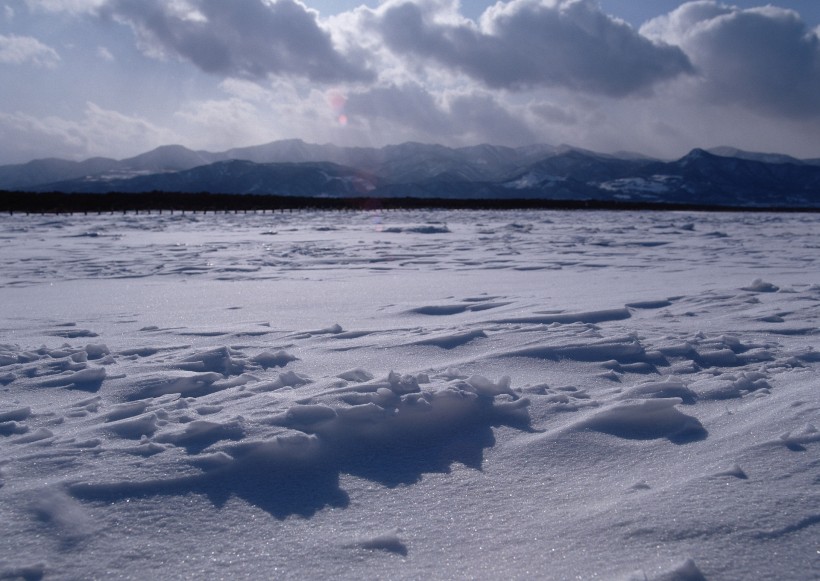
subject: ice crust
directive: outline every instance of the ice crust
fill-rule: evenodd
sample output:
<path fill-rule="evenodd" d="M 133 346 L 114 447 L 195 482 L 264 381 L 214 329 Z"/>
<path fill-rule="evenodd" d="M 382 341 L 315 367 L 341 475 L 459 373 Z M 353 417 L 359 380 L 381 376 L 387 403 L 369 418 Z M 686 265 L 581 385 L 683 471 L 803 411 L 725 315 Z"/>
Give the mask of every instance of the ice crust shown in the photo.
<path fill-rule="evenodd" d="M 236 215 L 0 216 L 4 268 L 0 274 L 0 550 L 0 579 L 168 578 L 621 579 L 684 580 L 758 578 L 811 579 L 817 561 L 820 338 L 819 229 L 815 215 L 416 211 Z"/>

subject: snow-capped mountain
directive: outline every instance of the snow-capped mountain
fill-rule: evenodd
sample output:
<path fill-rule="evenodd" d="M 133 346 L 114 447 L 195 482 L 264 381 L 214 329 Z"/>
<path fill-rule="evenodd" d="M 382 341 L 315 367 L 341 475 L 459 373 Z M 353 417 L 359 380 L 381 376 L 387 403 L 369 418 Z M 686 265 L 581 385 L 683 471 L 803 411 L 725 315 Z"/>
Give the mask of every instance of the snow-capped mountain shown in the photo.
<path fill-rule="evenodd" d="M 353 196 L 479 199 L 516 199 L 592 200 L 759 207 L 820 207 L 820 165 L 782 155 L 752 153 L 725 147 L 708 151 L 698 148 L 676 161 L 662 161 L 633 154 L 609 155 L 567 146 L 540 145 L 517 148 L 490 145 L 456 148 L 410 142 L 381 148 L 356 148 L 309 144 L 296 139 L 216 153 L 190 150 L 181 146 L 166 146 L 122 161 L 100 158 L 79 162 L 51 159 L 0 168 L 0 189 L 76 193 L 137 192 L 166 192 L 348 197 Z"/>

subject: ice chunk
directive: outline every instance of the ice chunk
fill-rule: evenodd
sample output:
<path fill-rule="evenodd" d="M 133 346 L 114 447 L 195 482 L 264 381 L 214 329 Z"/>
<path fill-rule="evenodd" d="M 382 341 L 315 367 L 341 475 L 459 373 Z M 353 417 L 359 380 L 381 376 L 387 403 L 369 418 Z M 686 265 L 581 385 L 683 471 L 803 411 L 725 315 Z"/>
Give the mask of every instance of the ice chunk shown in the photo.
<path fill-rule="evenodd" d="M 287 387 L 295 387 L 310 383 L 310 379 L 293 371 L 286 371 L 279 375 L 276 380 L 256 386 L 254 386 L 254 390 L 261 391 L 273 391 Z"/>
<path fill-rule="evenodd" d="M 317 335 L 336 335 L 344 332 L 343 327 L 337 323 L 334 324 L 329 326 L 329 327 L 307 331 L 305 334 L 308 336 Z"/>
<path fill-rule="evenodd" d="M 470 305 L 456 304 L 450 305 L 428 305 L 410 309 L 408 312 L 419 314 L 434 316 L 444 316 L 458 314 L 466 312 Z"/>
<path fill-rule="evenodd" d="M 154 412 L 133 418 L 125 419 L 106 424 L 103 429 L 124 438 L 133 439 L 138 439 L 144 435 L 151 435 L 156 432 L 158 425 L 158 417 Z"/>
<path fill-rule="evenodd" d="M 136 393 L 129 398 L 134 400 L 176 393 L 184 396 L 197 397 L 220 391 L 226 387 L 215 383 L 224 377 L 221 373 L 210 372 L 178 377 L 149 379 L 144 381 Z"/>
<path fill-rule="evenodd" d="M 486 397 L 495 397 L 496 395 L 507 394 L 511 395 L 516 398 L 519 397 L 511 390 L 511 380 L 509 376 L 503 376 L 498 382 L 494 382 L 480 375 L 473 375 L 466 380 L 469 385 L 474 389 L 477 394 Z"/>
<path fill-rule="evenodd" d="M 106 356 L 110 354 L 110 350 L 108 348 L 105 344 L 88 344 L 85 348 L 85 352 L 89 360 L 94 360 L 101 359 Z"/>
<path fill-rule="evenodd" d="M 4 436 L 25 434 L 29 429 L 27 425 L 23 423 L 15 421 L 7 421 L 5 422 L 0 422 L 0 435 Z"/>
<path fill-rule="evenodd" d="M 684 385 L 682 381 L 671 376 L 660 382 L 654 381 L 639 384 L 625 391 L 621 396 L 622 399 L 659 398 L 680 398 L 684 404 L 693 404 L 697 398 L 697 394 L 692 390 Z"/>
<path fill-rule="evenodd" d="M 738 398 L 747 393 L 772 388 L 764 374 L 757 372 L 742 372 L 736 375 L 726 374 L 693 382 L 689 385 L 702 399 L 717 400 Z"/>
<path fill-rule="evenodd" d="M 0 367 L 15 364 L 19 362 L 17 354 L 13 352 L 6 349 L 11 346 L 4 345 L 0 347 Z"/>
<path fill-rule="evenodd" d="M 126 349 L 120 352 L 123 356 L 129 356 L 148 357 L 155 354 L 159 352 L 159 348 L 145 346 L 147 347 L 141 347 L 130 349 Z"/>
<path fill-rule="evenodd" d="M 120 420 L 138 415 L 144 412 L 147 407 L 147 402 L 143 401 L 137 401 L 115 406 L 108 412 L 105 415 L 106 421 L 110 422 Z"/>
<path fill-rule="evenodd" d="M 244 370 L 244 363 L 235 359 L 238 353 L 227 347 L 221 347 L 216 349 L 194 354 L 185 358 L 175 366 L 176 368 L 188 371 L 201 372 L 215 372 L 220 373 L 224 376 L 236 375 L 241 374 Z"/>
<path fill-rule="evenodd" d="M 629 308 L 640 309 L 658 309 L 671 306 L 673 304 L 668 300 L 663 299 L 661 300 L 655 300 L 639 301 L 628 303 L 625 306 Z"/>
<path fill-rule="evenodd" d="M 418 341 L 412 344 L 419 345 L 428 345 L 437 346 L 446 349 L 452 349 L 466 344 L 476 339 L 488 337 L 483 330 L 475 330 L 458 333 L 450 333 L 439 335 Z"/>
<path fill-rule="evenodd" d="M 0 422 L 17 421 L 21 421 L 27 419 L 31 414 L 31 407 L 22 407 L 2 412 L 0 412 Z"/>
<path fill-rule="evenodd" d="M 360 368 L 356 368 L 337 375 L 338 378 L 343 379 L 347 381 L 360 383 L 372 380 L 374 377 L 372 374 Z"/>
<path fill-rule="evenodd" d="M 554 360 L 565 359 L 580 361 L 604 361 L 615 360 L 619 362 L 627 362 L 645 359 L 645 351 L 639 340 L 633 337 L 619 337 L 585 342 L 561 343 L 550 343 L 517 349 L 500 354 L 500 356 L 511 357 L 515 356 Z"/>
<path fill-rule="evenodd" d="M 749 479 L 746 473 L 738 464 L 734 464 L 730 469 L 722 471 L 715 473 L 715 476 L 729 476 L 744 480 Z"/>
<path fill-rule="evenodd" d="M 46 428 L 38 428 L 37 430 L 19 438 L 12 440 L 12 443 L 19 444 L 23 444 L 37 442 L 53 438 L 54 435 L 52 431 Z"/>
<path fill-rule="evenodd" d="M 724 349 L 720 349 L 708 351 L 698 351 L 695 357 L 698 363 L 705 366 L 732 366 L 736 365 L 738 361 L 737 356 L 731 349 L 726 348 Z"/>
<path fill-rule="evenodd" d="M 371 550 L 379 550 L 393 553 L 405 556 L 408 554 L 408 549 L 405 543 L 398 537 L 398 530 L 393 530 L 378 535 L 374 537 L 362 539 L 350 545 L 364 549 Z"/>
<path fill-rule="evenodd" d="M 262 367 L 266 369 L 270 367 L 283 367 L 293 361 L 297 360 L 297 358 L 283 350 L 279 350 L 275 352 L 265 351 L 253 357 L 252 361 L 258 364 Z"/>
<path fill-rule="evenodd" d="M 420 391 L 418 378 L 411 375 L 402 375 L 391 371 L 387 378 L 390 385 L 390 389 L 395 393 L 400 395 L 407 393 L 412 393 Z"/>
<path fill-rule="evenodd" d="M 41 382 L 40 385 L 44 387 L 66 387 L 83 390 L 92 391 L 98 390 L 106 377 L 106 372 L 105 368 L 97 367 L 99 368 L 88 368 L 73 372 L 68 372 L 55 378 Z"/>
<path fill-rule="evenodd" d="M 230 465 L 234 462 L 234 458 L 222 451 L 211 454 L 201 454 L 191 460 L 192 464 L 206 471 L 224 468 Z"/>
<path fill-rule="evenodd" d="M 580 323 L 586 323 L 595 324 L 610 321 L 622 320 L 630 318 L 631 314 L 627 308 L 618 308 L 605 310 L 570 313 L 556 313 L 536 314 L 529 316 L 495 320 L 494 323 L 511 324 L 550 324 L 557 323 L 561 324 Z"/>
<path fill-rule="evenodd" d="M 131 454 L 147 457 L 166 451 L 170 446 L 163 445 L 153 442 L 141 441 L 140 445 L 134 447 L 125 451 Z"/>
<path fill-rule="evenodd" d="M 200 450 L 205 448 L 217 441 L 225 439 L 238 440 L 246 435 L 239 419 L 223 423 L 213 422 L 202 420 L 191 421 L 182 431 L 161 434 L 155 437 L 155 441 L 183 446 L 191 450 Z"/>
<path fill-rule="evenodd" d="M 741 291 L 742 290 L 753 292 L 776 292 L 781 289 L 779 287 L 771 283 L 763 281 L 762 279 L 758 278 L 753 281 L 750 285 L 746 287 L 742 287 Z"/>

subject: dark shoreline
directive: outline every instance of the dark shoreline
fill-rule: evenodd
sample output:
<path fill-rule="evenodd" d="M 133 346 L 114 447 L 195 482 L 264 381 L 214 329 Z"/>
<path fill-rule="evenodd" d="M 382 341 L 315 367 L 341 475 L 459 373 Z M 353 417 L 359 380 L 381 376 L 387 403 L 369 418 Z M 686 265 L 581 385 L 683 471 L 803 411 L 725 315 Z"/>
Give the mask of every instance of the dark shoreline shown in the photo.
<path fill-rule="evenodd" d="M 216 194 L 204 192 L 195 194 L 162 192 L 89 194 L 53 192 L 41 193 L 0 191 L 0 213 L 51 214 L 147 212 L 208 212 L 227 213 L 306 210 L 363 211 L 413 209 L 518 210 L 525 209 L 542 210 L 674 211 L 812 213 L 820 213 L 820 207 L 771 207 L 617 201 L 613 200 L 497 199 L 469 199 L 390 197 L 382 198 L 360 197 L 299 197 L 266 195 Z"/>

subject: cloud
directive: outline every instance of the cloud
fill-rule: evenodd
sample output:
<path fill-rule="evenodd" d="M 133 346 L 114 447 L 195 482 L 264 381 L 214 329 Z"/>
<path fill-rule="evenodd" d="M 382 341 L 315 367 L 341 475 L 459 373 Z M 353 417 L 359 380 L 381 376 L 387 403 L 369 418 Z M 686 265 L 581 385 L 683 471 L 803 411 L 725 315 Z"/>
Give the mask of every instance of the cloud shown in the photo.
<path fill-rule="evenodd" d="M 140 153 L 157 145 L 178 142 L 178 136 L 169 131 L 143 119 L 108 110 L 89 101 L 80 120 L 71 120 L 56 116 L 39 117 L 22 113 L 0 113 L 0 158 L 6 163 L 21 162 L 40 157 L 50 157 L 54 156 L 73 159 L 84 159 L 92 156 L 123 157 Z"/>
<path fill-rule="evenodd" d="M 345 105 L 345 111 L 353 124 L 366 124 L 372 135 L 391 135 L 394 143 L 403 140 L 423 140 L 454 145 L 462 145 L 486 142 L 497 144 L 517 144 L 535 141 L 535 136 L 525 121 L 511 106 L 502 104 L 491 94 L 481 90 L 431 92 L 420 85 L 411 83 L 403 85 L 391 85 L 348 94 Z"/>
<path fill-rule="evenodd" d="M 29 63 L 42 67 L 54 67 L 60 61 L 60 57 L 56 51 L 32 37 L 12 35 L 6 36 L 0 34 L 0 63 L 20 65 Z"/>
<path fill-rule="evenodd" d="M 320 26 L 317 13 L 295 0 L 233 0 L 229 2 L 222 0 L 111 0 L 100 9 L 100 15 L 130 24 L 139 36 L 142 48 L 150 54 L 178 57 L 189 61 L 205 72 L 221 76 L 251 79 L 263 79 L 270 75 L 300 77 L 323 83 L 364 81 L 372 79 L 373 75 L 365 66 L 339 52 L 335 47 L 329 33 Z"/>
<path fill-rule="evenodd" d="M 106 0 L 26 0 L 26 4 L 30 9 L 48 12 L 68 12 L 78 14 L 92 12 L 104 4 Z"/>
<path fill-rule="evenodd" d="M 549 123 L 565 126 L 575 126 L 578 122 L 578 117 L 566 107 L 562 107 L 550 102 L 539 102 L 531 105 L 530 110 L 538 117 Z"/>
<path fill-rule="evenodd" d="M 366 91 L 349 94 L 346 100 L 345 110 L 352 119 L 366 119 L 373 123 L 385 123 L 412 126 L 418 133 L 430 133 L 439 131 L 449 121 L 432 95 L 421 86 L 414 85 L 377 87 Z"/>
<path fill-rule="evenodd" d="M 187 137 L 199 147 L 215 150 L 221 150 L 234 145 L 246 145 L 271 140 L 270 113 L 266 114 L 255 105 L 239 97 L 232 97 L 222 100 L 215 99 L 191 102 L 175 114 L 177 118 L 188 124 Z"/>
<path fill-rule="evenodd" d="M 685 4 L 669 14 L 649 21 L 641 29 L 642 33 L 653 39 L 677 44 L 688 54 L 698 73 L 698 88 L 702 99 L 719 104 L 739 104 L 765 114 L 795 118 L 820 117 L 820 38 L 817 30 L 810 30 L 797 12 L 771 6 L 746 10 L 706 0 Z"/>
<path fill-rule="evenodd" d="M 101 59 L 108 62 L 114 62 L 115 58 L 108 48 L 100 45 L 97 49 L 97 56 Z"/>
<path fill-rule="evenodd" d="M 389 0 L 372 13 L 369 23 L 394 53 L 422 62 L 434 64 L 465 74 L 490 88 L 519 90 L 542 87 L 556 87 L 615 97 L 649 92 L 655 84 L 691 72 L 690 62 L 679 48 L 645 38 L 624 22 L 604 14 L 594 0 L 512 0 L 489 7 L 478 24 L 457 15 L 458 2 L 429 0 Z"/>

